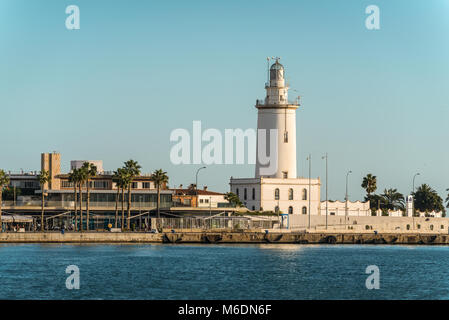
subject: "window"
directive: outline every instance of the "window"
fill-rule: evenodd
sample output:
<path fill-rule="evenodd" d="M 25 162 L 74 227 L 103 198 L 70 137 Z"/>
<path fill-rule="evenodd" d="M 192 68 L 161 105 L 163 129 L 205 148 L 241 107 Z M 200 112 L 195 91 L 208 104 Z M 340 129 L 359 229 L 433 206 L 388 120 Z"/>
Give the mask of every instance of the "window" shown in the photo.
<path fill-rule="evenodd" d="M 132 182 L 131 188 L 133 189 L 137 189 L 138 187 L 138 183 L 136 182 Z"/>
<path fill-rule="evenodd" d="M 444 229 L 444 225 L 441 225 L 441 229 Z"/>
<path fill-rule="evenodd" d="M 433 225 L 430 225 L 430 230 L 433 230 L 434 229 Z"/>
<path fill-rule="evenodd" d="M 244 188 L 244 200 L 247 200 L 247 188 Z"/>
<path fill-rule="evenodd" d="M 284 133 L 284 143 L 288 143 L 288 133 L 286 130 Z"/>
<path fill-rule="evenodd" d="M 279 200 L 280 198 L 280 192 L 278 188 L 276 188 L 275 191 L 275 200 Z"/>
<path fill-rule="evenodd" d="M 331 217 L 332 216 L 335 216 L 335 212 L 330 212 Z"/>
<path fill-rule="evenodd" d="M 293 200 L 293 189 L 291 188 L 290 187 L 289 192 L 288 199 L 291 200 Z"/>
<path fill-rule="evenodd" d="M 142 188 L 145 189 L 150 189 L 150 182 L 143 182 L 142 184 Z"/>
<path fill-rule="evenodd" d="M 288 172 L 284 171 L 283 172 L 283 178 L 286 179 L 288 178 Z"/>
<path fill-rule="evenodd" d="M 252 206 L 252 210 L 254 211 L 255 210 L 255 206 Z"/>
<path fill-rule="evenodd" d="M 303 215 L 307 214 L 307 207 L 303 206 L 302 209 L 302 214 L 305 214 Z"/>
<path fill-rule="evenodd" d="M 302 192 L 302 200 L 307 200 L 307 189 L 303 189 Z"/>
<path fill-rule="evenodd" d="M 200 203 L 203 203 L 204 201 L 204 199 L 200 199 Z"/>
<path fill-rule="evenodd" d="M 61 187 L 64 188 L 73 188 L 73 182 L 70 182 L 66 180 L 62 180 L 61 183 Z M 26 184 L 25 183 L 25 188 L 27 188 Z"/>
<path fill-rule="evenodd" d="M 209 199 L 204 199 L 205 204 L 206 203 L 209 203 Z"/>
<path fill-rule="evenodd" d="M 291 206 L 289 206 L 288 211 L 289 214 L 293 214 L 293 207 Z"/>
<path fill-rule="evenodd" d="M 279 212 L 279 208 L 277 205 L 275 208 L 275 212 L 278 213 Z"/>
<path fill-rule="evenodd" d="M 255 188 L 252 188 L 252 200 L 255 200 Z"/>
<path fill-rule="evenodd" d="M 236 191 L 236 195 L 239 196 L 239 189 L 237 187 Z"/>
<path fill-rule="evenodd" d="M 108 181 L 103 181 L 105 180 L 101 181 L 102 180 L 98 181 L 94 181 L 94 188 L 97 189 L 107 189 L 108 187 Z"/>
<path fill-rule="evenodd" d="M 411 225 L 407 224 L 406 229 L 409 230 L 410 230 L 410 226 Z"/>

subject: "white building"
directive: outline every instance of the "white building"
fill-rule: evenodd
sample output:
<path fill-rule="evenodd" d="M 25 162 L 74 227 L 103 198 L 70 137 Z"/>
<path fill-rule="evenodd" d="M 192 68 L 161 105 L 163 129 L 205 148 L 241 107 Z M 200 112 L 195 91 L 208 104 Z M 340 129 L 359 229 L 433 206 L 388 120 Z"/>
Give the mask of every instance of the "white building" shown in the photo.
<path fill-rule="evenodd" d="M 263 101 L 257 100 L 255 106 L 258 110 L 257 129 L 258 127 L 257 142 L 256 169 L 254 178 L 230 178 L 230 191 L 237 194 L 244 205 L 250 210 L 267 211 L 296 214 L 326 215 L 325 203 L 321 204 L 320 199 L 320 190 L 321 182 L 319 178 L 311 179 L 297 177 L 296 144 L 296 109 L 300 106 L 298 101 L 292 102 L 288 100 L 288 87 L 285 83 L 284 68 L 279 62 L 277 58 L 275 63 L 269 69 L 269 82 L 265 86 L 266 96 Z M 368 215 L 369 204 L 343 202 L 343 208 L 341 203 L 328 203 L 328 212 L 337 215 L 347 212 L 356 215 Z M 268 163 L 267 158 L 276 163 Z M 274 167 L 274 171 L 269 169 Z"/>
<path fill-rule="evenodd" d="M 101 174 L 104 170 L 103 169 L 103 161 L 101 160 L 72 160 L 70 163 L 70 170 L 79 169 L 82 167 L 85 162 L 89 163 L 96 166 L 97 170 L 97 173 Z"/>

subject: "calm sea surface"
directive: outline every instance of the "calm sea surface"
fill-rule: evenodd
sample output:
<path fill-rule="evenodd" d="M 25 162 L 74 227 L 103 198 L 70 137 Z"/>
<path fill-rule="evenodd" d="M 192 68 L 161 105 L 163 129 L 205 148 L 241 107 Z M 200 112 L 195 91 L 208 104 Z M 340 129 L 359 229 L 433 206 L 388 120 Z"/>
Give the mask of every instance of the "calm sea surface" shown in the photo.
<path fill-rule="evenodd" d="M 449 247 L 437 246 L 382 246 L 282 245 L 87 245 L 2 244 L 0 248 L 0 299 L 449 299 Z M 366 290 L 365 283 L 368 276 L 365 272 L 367 265 L 377 265 L 380 270 L 380 290 Z M 65 272 L 68 265 L 77 265 L 80 271 L 80 290 L 68 290 L 65 283 L 68 276 Z"/>

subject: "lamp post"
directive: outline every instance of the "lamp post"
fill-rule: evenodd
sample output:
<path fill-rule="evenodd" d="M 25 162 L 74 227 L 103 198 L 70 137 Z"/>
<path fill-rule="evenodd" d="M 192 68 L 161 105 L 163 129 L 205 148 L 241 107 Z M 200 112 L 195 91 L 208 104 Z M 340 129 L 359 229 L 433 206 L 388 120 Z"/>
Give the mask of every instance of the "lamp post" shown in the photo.
<path fill-rule="evenodd" d="M 326 160 L 326 193 L 326 221 L 326 231 L 328 228 L 328 155 L 327 153 L 321 158 Z"/>
<path fill-rule="evenodd" d="M 353 171 L 349 170 L 346 175 L 346 187 L 345 204 L 345 230 L 346 228 L 346 224 L 348 213 L 348 177 L 352 172 Z"/>
<path fill-rule="evenodd" d="M 415 198 L 413 194 L 415 191 L 415 180 L 416 176 L 420 175 L 420 173 L 415 173 L 414 177 L 413 175 L 412 190 L 412 221 L 413 229 L 415 228 L 414 223 L 415 208 L 414 204 Z"/>
<path fill-rule="evenodd" d="M 311 226 L 311 163 L 312 157 L 311 159 L 311 154 L 308 155 L 307 159 L 309 162 L 309 180 L 308 197 L 308 227 L 310 230 Z"/>
<path fill-rule="evenodd" d="M 201 167 L 196 171 L 195 189 L 196 191 L 195 194 L 197 197 L 198 195 L 198 175 L 199 171 L 206 168 L 205 166 Z M 197 200 L 197 208 L 198 206 L 198 198 Z"/>

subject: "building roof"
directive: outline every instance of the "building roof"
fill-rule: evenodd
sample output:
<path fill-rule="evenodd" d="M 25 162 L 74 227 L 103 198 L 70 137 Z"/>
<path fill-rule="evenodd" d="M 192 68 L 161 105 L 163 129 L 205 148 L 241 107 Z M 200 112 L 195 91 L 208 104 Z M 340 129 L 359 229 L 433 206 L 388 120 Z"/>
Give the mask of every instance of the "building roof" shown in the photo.
<path fill-rule="evenodd" d="M 169 189 L 174 191 L 174 195 L 207 195 L 211 196 L 215 195 L 219 196 L 220 195 L 225 195 L 222 193 L 216 192 L 200 189 L 197 190 L 193 189 L 186 189 L 177 188 L 173 189 Z"/>

